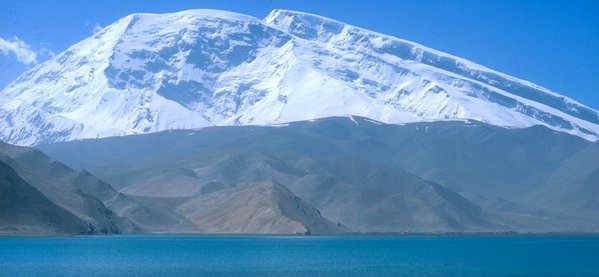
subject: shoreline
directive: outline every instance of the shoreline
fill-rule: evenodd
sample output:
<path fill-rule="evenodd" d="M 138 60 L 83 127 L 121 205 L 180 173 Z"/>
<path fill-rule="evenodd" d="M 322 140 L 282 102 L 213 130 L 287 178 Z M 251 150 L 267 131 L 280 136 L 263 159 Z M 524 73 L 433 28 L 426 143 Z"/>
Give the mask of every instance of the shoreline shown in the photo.
<path fill-rule="evenodd" d="M 336 234 L 314 234 L 308 235 L 286 234 L 250 234 L 228 233 L 150 233 L 128 234 L 41 234 L 19 233 L 0 233 L 0 239 L 5 238 L 100 238 L 123 237 L 251 237 L 274 238 L 292 238 L 290 237 L 300 238 L 339 237 L 337 238 L 350 237 L 439 237 L 599 237 L 599 232 L 471 232 L 455 232 L 433 233 L 420 232 L 392 233 L 358 233 Z"/>

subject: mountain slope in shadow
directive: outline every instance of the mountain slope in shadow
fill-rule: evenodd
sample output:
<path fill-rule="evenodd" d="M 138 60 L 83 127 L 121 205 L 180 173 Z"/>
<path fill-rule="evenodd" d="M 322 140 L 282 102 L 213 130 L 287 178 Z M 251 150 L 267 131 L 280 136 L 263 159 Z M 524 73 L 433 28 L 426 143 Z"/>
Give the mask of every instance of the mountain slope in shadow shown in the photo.
<path fill-rule="evenodd" d="M 86 227 L 80 230 L 69 228 L 67 233 L 78 234 L 106 234 L 185 230 L 184 225 L 176 219 L 159 211 L 151 209 L 119 193 L 109 184 L 101 180 L 84 170 L 77 172 L 61 163 L 51 159 L 40 151 L 32 148 L 9 145 L 0 142 L 0 160 L 13 169 L 15 174 L 50 202 L 73 216 L 73 222 L 84 222 Z M 17 191 L 7 191 L 16 195 L 8 194 L 4 196 L 8 199 L 17 199 L 19 195 L 26 198 L 26 194 L 21 194 Z M 37 197 L 35 193 L 25 200 L 32 201 Z M 53 233 L 52 229 L 48 229 L 49 233 Z"/>
<path fill-rule="evenodd" d="M 93 227 L 71 213 L 56 205 L 49 200 L 40 192 L 24 180 L 6 163 L 0 161 L 0 233 L 41 234 L 53 233 L 54 234 L 72 234 L 77 233 L 81 234 L 90 233 L 94 231 Z"/>

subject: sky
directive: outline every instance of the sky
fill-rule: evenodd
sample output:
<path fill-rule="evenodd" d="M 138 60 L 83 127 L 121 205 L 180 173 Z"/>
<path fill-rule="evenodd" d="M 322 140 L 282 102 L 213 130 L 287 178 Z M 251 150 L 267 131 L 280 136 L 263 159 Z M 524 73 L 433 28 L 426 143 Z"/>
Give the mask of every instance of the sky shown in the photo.
<path fill-rule="evenodd" d="M 94 30 L 110 24 L 126 15 L 139 12 L 162 13 L 201 8 L 226 10 L 263 18 L 275 8 L 294 10 L 317 14 L 357 26 L 416 42 L 475 62 L 507 74 L 536 83 L 553 91 L 572 98 L 595 109 L 599 108 L 599 0 L 497 0 L 493 1 L 461 0 L 381 0 L 377 1 L 337 0 L 322 1 L 312 0 L 263 0 L 229 0 L 188 0 L 110 0 L 96 1 L 66 0 L 9 0 L 0 2 L 0 88 L 4 87 L 26 70 L 63 51 L 71 45 L 93 34 Z"/>

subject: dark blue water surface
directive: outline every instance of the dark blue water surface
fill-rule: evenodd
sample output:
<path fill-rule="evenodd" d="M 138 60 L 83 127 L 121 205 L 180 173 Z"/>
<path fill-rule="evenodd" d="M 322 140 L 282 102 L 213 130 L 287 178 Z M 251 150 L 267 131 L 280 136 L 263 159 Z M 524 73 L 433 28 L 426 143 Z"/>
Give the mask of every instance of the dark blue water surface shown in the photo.
<path fill-rule="evenodd" d="M 383 236 L 307 236 L 303 237 L 277 236 L 107 236 L 98 237 L 0 237 L 0 275 L 5 276 L 217 276 L 506 276 L 599 276 L 599 237 L 595 236 Z"/>

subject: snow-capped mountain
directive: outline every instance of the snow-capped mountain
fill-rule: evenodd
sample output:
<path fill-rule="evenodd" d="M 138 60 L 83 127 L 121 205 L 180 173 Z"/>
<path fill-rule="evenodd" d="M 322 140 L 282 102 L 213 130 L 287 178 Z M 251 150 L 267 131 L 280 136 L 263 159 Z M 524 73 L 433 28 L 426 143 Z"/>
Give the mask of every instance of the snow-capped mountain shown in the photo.
<path fill-rule="evenodd" d="M 26 72 L 0 93 L 0 141 L 23 145 L 161 131 L 169 129 L 194 128 L 217 125 L 273 124 L 340 115 L 358 115 L 389 123 L 443 120 L 476 120 L 504 127 L 526 127 L 539 124 L 591 140 L 599 139 L 599 113 L 573 100 L 531 83 L 492 70 L 463 59 L 431 49 L 415 43 L 373 32 L 319 16 L 292 11 L 274 10 L 263 20 L 235 13 L 212 10 L 190 10 L 171 14 L 133 14 L 121 19 L 92 36 L 72 46 L 64 52 Z"/>

